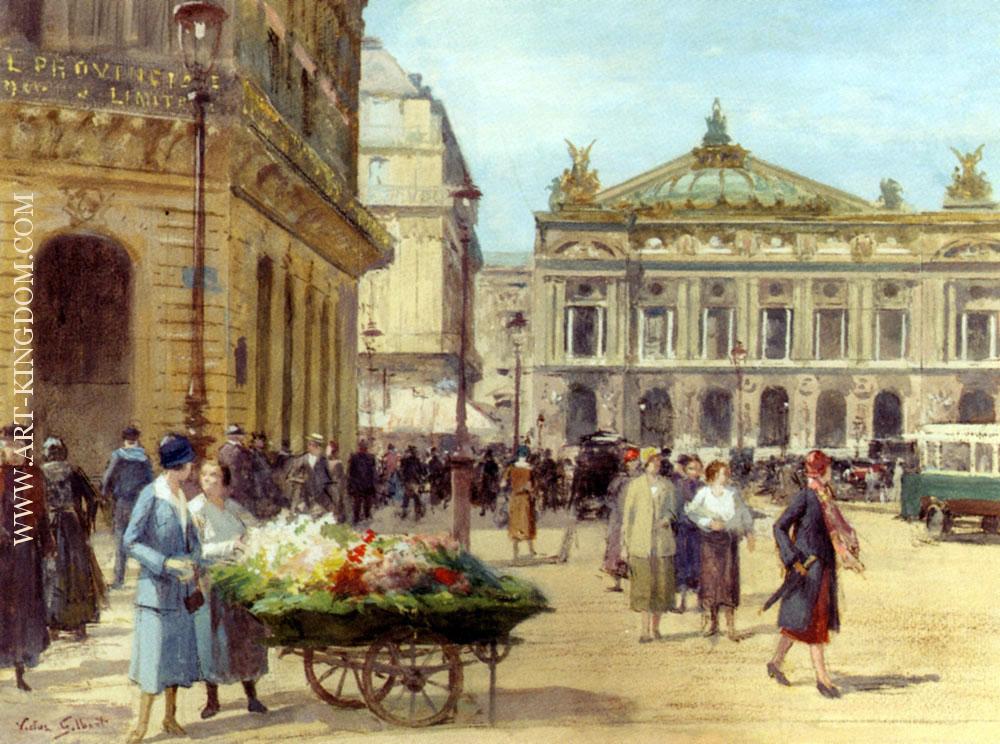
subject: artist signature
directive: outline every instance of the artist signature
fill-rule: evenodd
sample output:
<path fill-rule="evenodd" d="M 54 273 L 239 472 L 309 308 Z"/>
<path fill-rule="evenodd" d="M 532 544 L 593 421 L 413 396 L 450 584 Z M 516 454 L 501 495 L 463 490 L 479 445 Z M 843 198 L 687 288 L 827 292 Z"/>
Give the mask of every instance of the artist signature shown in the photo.
<path fill-rule="evenodd" d="M 57 740 L 69 734 L 106 727 L 110 722 L 105 716 L 92 716 L 88 717 L 75 715 L 70 715 L 62 718 L 56 723 L 49 723 L 26 717 L 16 723 L 15 728 L 23 732 L 45 732 L 54 734 L 51 740 Z"/>

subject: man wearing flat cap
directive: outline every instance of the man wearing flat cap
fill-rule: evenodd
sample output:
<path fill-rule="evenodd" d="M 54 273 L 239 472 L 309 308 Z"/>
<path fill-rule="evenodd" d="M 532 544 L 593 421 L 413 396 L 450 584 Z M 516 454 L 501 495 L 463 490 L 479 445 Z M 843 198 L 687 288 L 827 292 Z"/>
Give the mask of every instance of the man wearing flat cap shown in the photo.
<path fill-rule="evenodd" d="M 330 492 L 333 484 L 327 464 L 325 454 L 326 438 L 315 432 L 307 437 L 307 449 L 305 453 L 295 458 L 290 465 L 286 479 L 286 492 L 293 511 L 299 513 L 308 513 L 317 516 L 333 511 L 333 504 Z"/>
<path fill-rule="evenodd" d="M 258 515 L 258 505 L 255 498 L 256 494 L 253 467 L 253 457 L 245 442 L 245 431 L 237 424 L 231 424 L 226 430 L 227 441 L 219 448 L 218 459 L 220 465 L 228 470 L 230 479 L 229 496 L 257 517 Z"/>

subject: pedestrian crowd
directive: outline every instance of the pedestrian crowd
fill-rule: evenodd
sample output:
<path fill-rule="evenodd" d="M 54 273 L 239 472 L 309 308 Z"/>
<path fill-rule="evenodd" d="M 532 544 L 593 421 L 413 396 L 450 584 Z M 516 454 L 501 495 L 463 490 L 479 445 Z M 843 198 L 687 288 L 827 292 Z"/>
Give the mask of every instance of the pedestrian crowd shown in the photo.
<path fill-rule="evenodd" d="M 730 464 L 717 460 L 705 467 L 697 455 L 681 455 L 671 467 L 665 467 L 664 456 L 658 448 L 625 447 L 621 454 L 619 471 L 608 486 L 607 499 L 610 510 L 603 570 L 614 579 L 609 591 L 622 592 L 622 580 L 629 581 L 628 606 L 640 614 L 639 644 L 662 639 L 660 626 L 663 612 L 686 613 L 688 594 L 695 594 L 705 637 L 718 636 L 720 612 L 725 618 L 727 638 L 736 642 L 746 637 L 736 630 L 735 613 L 740 603 L 740 541 L 746 539 L 748 550 L 754 551 L 753 514 L 740 494 Z M 785 687 L 791 684 L 781 669 L 785 656 L 796 640 L 809 646 L 819 693 L 828 698 L 841 697 L 825 666 L 824 651 L 830 632 L 840 630 L 837 600 L 837 566 L 861 572 L 858 537 L 836 505 L 833 484 L 833 459 L 816 449 L 803 458 L 803 479 L 773 528 L 774 539 L 787 577 L 765 606 L 781 601 L 778 622 L 782 634 L 774 654 L 765 667 L 769 677 Z"/>
<path fill-rule="evenodd" d="M 231 424 L 221 447 L 194 472 L 195 451 L 186 437 L 169 433 L 158 445 L 158 476 L 134 426 L 122 430 L 122 446 L 112 453 L 98 491 L 71 461 L 67 444 L 56 436 L 44 440 L 42 465 L 37 467 L 11 425 L 0 430 L 2 484 L 0 562 L 7 589 L 0 597 L 0 667 L 14 667 L 17 687 L 30 692 L 24 673 L 62 632 L 80 641 L 107 605 L 107 588 L 90 543 L 100 503 L 110 507 L 115 545 L 112 589 L 122 589 L 129 557 L 140 565 L 135 595 L 135 623 L 129 677 L 141 690 L 137 721 L 127 740 L 134 744 L 145 738 L 154 699 L 164 693 L 164 733 L 185 734 L 176 718 L 177 690 L 200 681 L 205 685 L 204 719 L 220 711 L 219 686 L 240 682 L 251 713 L 267 713 L 255 685 L 268 668 L 262 626 L 244 609 L 221 602 L 206 579 L 208 566 L 241 554 L 247 530 L 285 510 L 317 517 L 332 513 L 339 522 L 365 523 L 379 507 L 392 506 L 400 518 L 419 522 L 428 511 L 449 506 L 451 454 L 407 446 L 402 456 L 391 443 L 378 458 L 364 439 L 344 463 L 337 442 L 311 434 L 301 455 L 269 451 L 266 436 Z M 507 530 L 516 563 L 523 543 L 534 558 L 538 511 L 580 508 L 586 488 L 601 483 L 609 527 L 603 565 L 618 593 L 627 579 L 629 608 L 640 613 L 640 644 L 659 640 L 663 612 L 686 613 L 690 601 L 702 614 L 704 635 L 717 636 L 721 613 L 729 639 L 739 641 L 734 614 L 740 603 L 740 540 L 754 549 L 753 519 L 729 464 L 716 460 L 705 466 L 697 455 L 683 455 L 671 463 L 666 450 L 626 447 L 612 459 L 615 472 L 596 479 L 578 463 L 521 445 L 511 452 L 501 445 L 474 452 L 470 502 Z M 821 694 L 839 697 L 824 665 L 823 646 L 838 626 L 836 565 L 860 571 L 857 538 L 833 501 L 831 458 L 814 450 L 792 474 L 787 508 L 774 524 L 774 535 L 788 577 L 769 602 L 780 601 L 781 639 L 766 672 L 781 685 L 789 684 L 780 667 L 795 640 L 809 645 Z"/>

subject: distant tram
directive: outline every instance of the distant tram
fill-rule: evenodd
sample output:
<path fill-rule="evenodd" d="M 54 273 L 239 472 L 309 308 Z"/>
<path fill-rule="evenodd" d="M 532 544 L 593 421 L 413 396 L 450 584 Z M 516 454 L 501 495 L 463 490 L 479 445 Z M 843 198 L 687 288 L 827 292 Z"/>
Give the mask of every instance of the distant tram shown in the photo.
<path fill-rule="evenodd" d="M 950 533 L 957 518 L 980 518 L 982 529 L 989 533 L 1000 533 L 1000 424 L 935 424 L 924 426 L 917 436 L 921 468 L 919 473 L 908 473 L 903 476 L 901 486 L 901 513 L 904 518 L 924 520 L 930 533 L 937 535 Z"/>

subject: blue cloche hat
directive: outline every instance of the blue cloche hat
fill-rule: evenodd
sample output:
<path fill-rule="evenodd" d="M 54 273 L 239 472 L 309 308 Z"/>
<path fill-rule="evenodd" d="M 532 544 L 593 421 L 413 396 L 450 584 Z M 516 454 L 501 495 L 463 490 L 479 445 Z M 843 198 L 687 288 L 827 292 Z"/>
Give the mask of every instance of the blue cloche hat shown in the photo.
<path fill-rule="evenodd" d="M 526 459 L 530 454 L 530 449 L 524 445 L 519 445 L 516 451 L 516 457 L 520 459 Z"/>
<path fill-rule="evenodd" d="M 196 459 L 196 455 L 188 438 L 178 434 L 168 434 L 161 441 L 159 447 L 159 456 L 161 467 L 168 470 L 177 468 Z"/>

